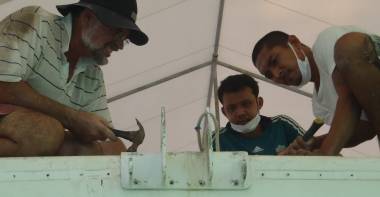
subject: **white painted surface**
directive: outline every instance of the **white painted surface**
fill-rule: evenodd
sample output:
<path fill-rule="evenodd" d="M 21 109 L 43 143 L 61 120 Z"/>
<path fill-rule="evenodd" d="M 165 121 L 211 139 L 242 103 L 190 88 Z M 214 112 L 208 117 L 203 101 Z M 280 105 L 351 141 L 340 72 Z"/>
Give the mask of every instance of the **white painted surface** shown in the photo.
<path fill-rule="evenodd" d="M 121 188 L 120 163 L 120 156 L 101 156 L 97 157 L 77 157 L 13 158 L 1 158 L 0 179 L 1 196 L 8 197 L 26 196 L 31 197 L 48 197 L 52 196 L 63 197 L 100 197 L 111 196 L 115 197 L 132 196 L 154 196 L 158 197 L 165 196 L 191 196 L 196 197 L 205 196 L 210 197 L 251 196 L 276 196 L 291 197 L 295 196 L 326 197 L 336 197 L 379 196 L 380 172 L 380 159 L 368 158 L 361 159 L 334 157 L 287 157 L 265 156 L 249 156 L 249 164 L 248 189 L 227 189 L 223 190 L 215 189 L 171 189 L 157 190 L 153 189 L 131 190 Z M 197 171 L 203 166 L 197 165 L 176 165 L 175 171 L 179 174 L 186 172 Z M 220 157 L 216 155 L 214 159 L 222 163 L 227 157 Z M 232 178 L 229 173 L 225 173 L 220 181 Z M 225 166 L 224 171 L 229 172 L 229 167 Z M 146 166 L 152 168 L 156 166 Z"/>

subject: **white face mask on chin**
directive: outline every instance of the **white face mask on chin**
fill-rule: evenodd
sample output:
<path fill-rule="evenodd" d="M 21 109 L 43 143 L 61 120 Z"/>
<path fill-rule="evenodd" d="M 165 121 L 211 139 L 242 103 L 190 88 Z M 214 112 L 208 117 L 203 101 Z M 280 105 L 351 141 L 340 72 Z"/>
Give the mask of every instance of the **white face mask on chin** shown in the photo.
<path fill-rule="evenodd" d="M 297 60 L 298 66 L 299 69 L 302 76 L 302 78 L 301 83 L 297 85 L 297 87 L 301 87 L 308 83 L 311 79 L 311 70 L 308 58 L 307 57 L 303 51 L 301 50 L 305 57 L 305 60 L 303 61 L 298 58 L 295 51 L 293 47 L 289 42 L 288 44 L 289 46 L 292 50 Z"/>
<path fill-rule="evenodd" d="M 238 125 L 231 123 L 230 122 L 232 129 L 240 133 L 248 133 L 255 130 L 259 124 L 261 118 L 258 112 L 257 115 L 251 120 L 245 124 L 243 125 Z"/>

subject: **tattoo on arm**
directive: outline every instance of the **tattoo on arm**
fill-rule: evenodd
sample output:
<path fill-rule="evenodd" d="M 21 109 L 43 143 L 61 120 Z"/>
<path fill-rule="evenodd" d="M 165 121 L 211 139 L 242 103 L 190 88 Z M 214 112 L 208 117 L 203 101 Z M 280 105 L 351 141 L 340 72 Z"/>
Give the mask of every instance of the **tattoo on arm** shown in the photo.
<path fill-rule="evenodd" d="M 367 37 L 364 40 L 364 44 L 363 42 L 364 49 L 362 53 L 363 58 L 369 63 L 375 65 L 379 68 L 380 68 L 380 61 L 377 54 L 375 49 L 375 45 L 372 40 L 371 40 L 369 36 L 365 36 Z"/>

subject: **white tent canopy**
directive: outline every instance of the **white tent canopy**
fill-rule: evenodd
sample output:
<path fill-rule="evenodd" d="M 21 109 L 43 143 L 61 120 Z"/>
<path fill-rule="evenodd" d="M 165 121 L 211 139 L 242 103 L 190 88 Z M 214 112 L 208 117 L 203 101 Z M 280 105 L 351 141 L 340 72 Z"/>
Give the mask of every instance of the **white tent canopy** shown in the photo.
<path fill-rule="evenodd" d="M 147 133 L 146 139 L 139 151 L 144 152 L 159 152 L 160 136 L 160 107 L 165 106 L 167 114 L 168 144 L 169 151 L 197 150 L 197 145 L 194 127 L 198 118 L 209 104 L 214 111 L 214 97 L 210 94 L 210 82 L 219 81 L 237 72 L 225 67 L 231 65 L 260 76 L 252 65 L 250 55 L 254 43 L 265 34 L 273 30 L 280 30 L 297 35 L 302 42 L 310 46 L 320 31 L 331 25 L 356 25 L 371 32 L 380 34 L 380 27 L 377 19 L 380 0 L 320 0 L 316 1 L 306 0 L 138 0 L 139 11 L 137 24 L 151 37 L 149 43 L 141 48 L 130 44 L 122 51 L 112 55 L 109 65 L 102 67 L 104 71 L 110 108 L 115 128 L 132 130 L 137 127 L 134 119 L 138 118 L 144 126 Z M 306 129 L 313 120 L 310 98 L 266 82 L 259 79 L 260 94 L 264 99 L 264 105 L 261 114 L 270 116 L 284 114 L 291 116 Z M 12 0 L 2 2 L 0 17 L 4 17 L 19 8 L 29 5 L 39 5 L 56 14 L 55 5 L 76 2 L 72 0 Z M 344 155 L 353 156 L 379 156 L 379 151 L 376 139 L 353 148 L 344 150 Z M 302 89 L 308 93 L 312 93 L 312 86 L 308 85 Z M 221 127 L 228 121 L 220 114 Z M 323 127 L 319 133 L 325 133 L 329 128 Z M 212 71 L 214 67 L 217 71 L 215 76 Z"/>

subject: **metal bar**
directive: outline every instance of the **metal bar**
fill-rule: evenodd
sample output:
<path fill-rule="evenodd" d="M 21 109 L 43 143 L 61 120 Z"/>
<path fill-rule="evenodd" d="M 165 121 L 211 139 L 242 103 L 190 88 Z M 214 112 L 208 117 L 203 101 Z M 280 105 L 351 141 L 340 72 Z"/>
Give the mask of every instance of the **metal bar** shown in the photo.
<path fill-rule="evenodd" d="M 213 79 L 214 71 L 215 71 L 211 65 L 210 70 L 210 76 L 208 92 L 207 100 L 206 104 L 206 108 L 210 108 L 211 104 L 211 100 L 213 93 Z M 202 133 L 206 132 L 209 126 L 208 119 L 206 118 L 203 125 L 203 131 Z M 201 145 L 198 147 L 200 147 L 200 151 L 202 151 Z M 198 135 L 200 138 L 200 133 L 198 131 L 199 135 Z M 202 144 L 202 143 L 200 140 L 199 142 Z"/>
<path fill-rule="evenodd" d="M 212 67 L 214 75 L 212 76 L 213 80 L 213 82 L 214 88 L 213 86 L 214 94 L 214 99 L 215 111 L 215 115 L 216 123 L 214 124 L 215 126 L 215 139 L 216 151 L 220 151 L 220 143 L 219 139 L 220 131 L 220 117 L 219 106 L 218 91 L 218 87 L 217 70 L 217 65 L 215 60 L 215 63 L 213 63 Z"/>
<path fill-rule="evenodd" d="M 211 70 L 210 73 L 210 78 L 209 83 L 208 94 L 207 98 L 206 107 L 210 107 L 211 103 L 211 99 L 213 92 L 213 80 L 214 70 L 211 65 L 210 70 Z"/>
<path fill-rule="evenodd" d="M 220 38 L 221 29 L 223 16 L 224 10 L 224 8 L 225 0 L 221 0 L 219 6 L 219 11 L 217 25 L 215 41 L 214 48 L 214 52 L 213 57 L 216 58 L 217 58 L 219 48 Z"/>
<path fill-rule="evenodd" d="M 214 97 L 215 113 L 217 123 L 216 124 L 216 131 L 219 131 L 220 129 L 220 115 L 219 108 L 218 91 L 218 86 L 217 69 L 217 65 L 215 60 L 215 63 L 212 64 L 212 68 L 214 71 L 213 70 L 214 75 L 212 76 L 213 82 Z"/>
<path fill-rule="evenodd" d="M 162 177 L 162 183 L 165 187 L 167 180 L 166 182 L 167 176 L 167 160 L 166 162 L 167 156 L 167 137 L 166 120 L 166 116 L 165 107 L 161 107 L 161 159 L 162 173 L 161 171 Z"/>
<path fill-rule="evenodd" d="M 223 14 L 224 9 L 224 5 L 225 1 L 223 0 L 221 0 L 219 5 L 219 9 L 217 25 L 215 40 L 214 45 L 214 50 L 212 60 L 212 65 L 217 65 L 217 61 L 219 46 L 221 29 Z M 207 107 L 210 107 L 211 103 L 212 91 L 214 84 L 213 80 L 214 82 L 213 76 L 217 75 L 217 73 L 213 73 L 217 70 L 211 67 L 210 79 L 208 95 L 207 100 Z"/>
<path fill-rule="evenodd" d="M 218 52 L 219 48 L 220 38 L 224 8 L 225 0 L 221 0 L 219 5 L 219 9 L 217 25 L 216 34 L 215 38 L 214 49 L 211 68 L 212 69 L 211 74 L 210 85 L 209 90 L 211 90 L 211 86 L 213 86 L 215 110 L 215 114 L 217 122 L 215 126 L 217 131 L 219 131 L 220 127 L 219 105 L 219 102 L 217 96 L 218 79 L 217 78 L 217 68 L 216 68 L 218 60 Z M 210 99 L 207 104 L 211 106 L 211 95 L 209 91 L 209 93 Z"/>
<path fill-rule="evenodd" d="M 241 68 L 228 64 L 224 62 L 218 61 L 217 63 L 222 66 L 238 72 L 249 75 L 254 78 L 261 80 L 274 85 L 277 86 L 278 86 L 296 93 L 307 97 L 312 98 L 312 94 L 308 92 L 298 89 L 294 87 L 291 87 L 274 83 L 274 82 L 262 76 L 251 72 Z"/>
<path fill-rule="evenodd" d="M 128 96 L 146 89 L 156 86 L 160 84 L 176 78 L 189 73 L 200 69 L 210 65 L 213 62 L 209 61 L 190 68 L 184 70 L 174 74 L 168 76 L 158 80 L 144 85 L 126 92 L 120 94 L 107 99 L 107 102 L 110 103 Z"/>

